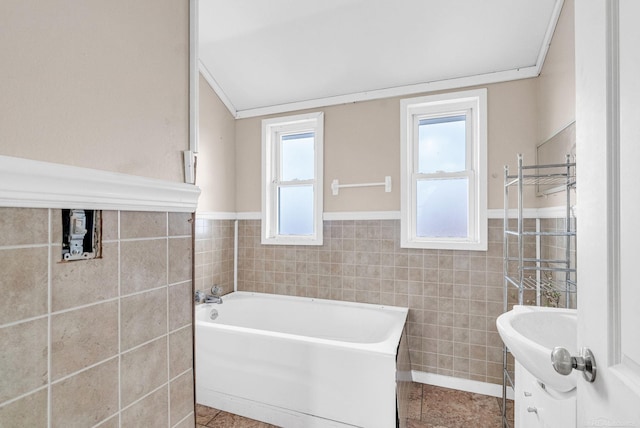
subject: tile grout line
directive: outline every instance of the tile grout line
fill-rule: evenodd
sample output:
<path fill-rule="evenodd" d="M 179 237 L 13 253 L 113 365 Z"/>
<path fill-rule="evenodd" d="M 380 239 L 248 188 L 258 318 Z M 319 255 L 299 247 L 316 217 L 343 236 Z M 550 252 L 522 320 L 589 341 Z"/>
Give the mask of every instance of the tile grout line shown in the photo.
<path fill-rule="evenodd" d="M 166 329 L 165 333 L 166 341 L 166 359 L 167 365 L 166 369 L 167 385 L 167 401 L 168 405 L 166 410 L 167 418 L 167 424 L 168 428 L 171 428 L 171 397 L 170 364 L 170 344 L 169 333 L 170 327 L 169 316 L 170 312 L 169 299 L 169 273 L 170 267 L 169 244 L 169 214 L 168 211 L 165 215 L 166 221 L 166 234 L 167 238 L 166 243 L 166 264 L 165 279 L 166 277 L 165 286 L 165 297 Z"/>
<path fill-rule="evenodd" d="M 48 209 L 48 228 L 47 273 L 47 323 L 47 424 L 48 428 L 51 428 L 52 422 L 52 415 L 53 411 L 52 406 L 52 380 L 51 376 L 52 342 L 51 338 L 52 330 L 52 322 L 51 318 L 52 304 L 52 281 L 51 277 L 52 273 L 52 242 L 53 238 L 52 233 L 52 209 Z"/>
<path fill-rule="evenodd" d="M 118 426 L 122 426 L 122 381 L 121 377 L 122 369 L 122 344 L 121 301 L 122 300 L 121 293 L 121 239 L 121 211 L 117 211 L 117 216 L 117 262 L 117 268 L 118 272 L 117 277 L 117 283 L 118 291 L 117 295 L 118 327 L 118 390 L 117 392 L 118 396 Z"/>

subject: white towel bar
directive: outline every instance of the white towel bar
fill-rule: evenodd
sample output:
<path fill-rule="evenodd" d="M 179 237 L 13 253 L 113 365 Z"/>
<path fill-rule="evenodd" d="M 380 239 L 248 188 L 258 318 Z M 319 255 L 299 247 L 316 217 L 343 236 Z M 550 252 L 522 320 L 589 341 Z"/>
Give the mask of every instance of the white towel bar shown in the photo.
<path fill-rule="evenodd" d="M 339 194 L 339 189 L 342 188 L 363 187 L 385 186 L 385 192 L 391 192 L 392 185 L 391 182 L 391 176 L 385 176 L 385 182 L 370 183 L 350 184 L 339 184 L 339 179 L 334 179 L 331 184 L 332 194 L 335 196 Z"/>

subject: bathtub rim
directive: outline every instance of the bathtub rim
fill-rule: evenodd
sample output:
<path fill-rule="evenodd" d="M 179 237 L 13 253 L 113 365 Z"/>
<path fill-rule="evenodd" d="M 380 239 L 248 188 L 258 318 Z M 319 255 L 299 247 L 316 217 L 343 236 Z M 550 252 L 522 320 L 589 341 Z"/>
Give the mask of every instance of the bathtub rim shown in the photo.
<path fill-rule="evenodd" d="M 233 299 L 233 296 L 253 296 L 280 299 L 294 301 L 306 301 L 319 302 L 323 304 L 362 308 L 392 312 L 399 318 L 390 329 L 389 335 L 382 341 L 370 343 L 363 343 L 321 338 L 254 328 L 236 326 L 227 324 L 215 323 L 204 320 L 198 319 L 198 313 L 211 309 L 216 309 L 218 304 L 205 303 L 196 305 L 194 309 L 196 337 L 198 328 L 218 329 L 230 332 L 236 332 L 244 334 L 258 334 L 285 340 L 300 341 L 333 347 L 346 348 L 362 351 L 395 356 L 402 333 L 407 321 L 409 309 L 397 306 L 354 302 L 326 299 L 244 291 L 235 291 L 223 296 L 223 306 L 225 297 Z"/>

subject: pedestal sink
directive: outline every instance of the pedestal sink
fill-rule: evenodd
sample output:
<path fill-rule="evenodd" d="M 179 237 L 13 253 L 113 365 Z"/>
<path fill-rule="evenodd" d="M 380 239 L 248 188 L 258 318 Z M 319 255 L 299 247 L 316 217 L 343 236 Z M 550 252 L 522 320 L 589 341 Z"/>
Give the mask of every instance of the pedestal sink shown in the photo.
<path fill-rule="evenodd" d="M 554 347 L 559 346 L 566 348 L 573 355 L 577 355 L 577 340 L 576 336 L 577 324 L 577 311 L 572 309 L 565 309 L 516 305 L 512 310 L 501 315 L 497 319 L 496 323 L 498 331 L 502 339 L 518 362 L 546 386 L 560 392 L 566 392 L 575 388 L 577 383 L 577 375 L 575 371 L 568 375 L 561 375 L 554 370 L 551 360 L 551 353 Z"/>

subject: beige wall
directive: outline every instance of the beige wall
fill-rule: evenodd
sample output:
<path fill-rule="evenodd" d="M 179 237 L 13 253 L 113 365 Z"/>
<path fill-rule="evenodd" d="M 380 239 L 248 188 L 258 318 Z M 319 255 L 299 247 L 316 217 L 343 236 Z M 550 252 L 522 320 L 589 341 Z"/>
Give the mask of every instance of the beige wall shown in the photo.
<path fill-rule="evenodd" d="M 575 99 L 576 95 L 575 82 L 574 0 L 565 0 L 562 12 L 540 76 L 536 79 L 537 87 L 537 145 L 552 137 L 575 120 Z M 566 195 L 564 191 L 537 198 L 536 207 L 552 207 L 561 206 L 566 203 Z M 564 162 L 564 153 L 559 156 L 558 162 Z"/>
<path fill-rule="evenodd" d="M 188 149 L 188 79 L 189 25 L 188 0 L 143 0 L 133 2 L 126 0 L 80 2 L 68 0 L 45 1 L 31 0 L 2 0 L 0 7 L 0 74 L 2 82 L 0 109 L 0 154 L 106 170 L 174 181 L 183 181 L 182 150 Z"/>
<path fill-rule="evenodd" d="M 324 171 L 324 212 L 357 211 L 400 211 L 400 97 L 321 108 L 325 112 Z M 501 208 L 503 204 L 503 167 L 505 163 L 515 165 L 516 154 L 521 153 L 533 160 L 535 153 L 536 81 L 529 79 L 488 85 L 488 110 L 489 208 Z M 264 117 L 237 120 L 236 127 L 237 191 L 236 209 L 240 212 L 260 211 L 261 207 L 261 151 L 261 121 Z M 391 175 L 393 184 L 392 192 L 386 194 L 382 188 L 362 188 L 341 190 L 339 196 L 333 196 L 330 187 L 332 180 L 337 178 L 342 183 L 382 182 L 385 175 Z"/>
<path fill-rule="evenodd" d="M 575 120 L 575 74 L 574 11 L 574 0 L 565 0 L 563 8 L 541 73 L 537 80 L 537 106 L 538 130 L 537 139 L 538 143 L 545 141 Z"/>
<path fill-rule="evenodd" d="M 208 84 L 204 78 L 200 75 L 199 88 L 199 135 L 196 184 L 200 187 L 202 192 L 198 202 L 198 212 L 236 212 L 236 186 L 235 119 Z"/>

